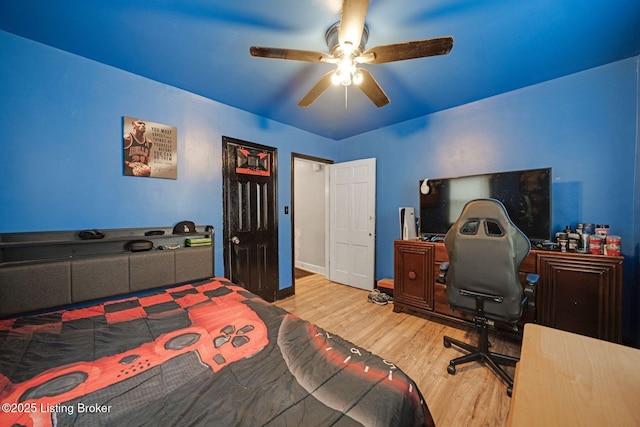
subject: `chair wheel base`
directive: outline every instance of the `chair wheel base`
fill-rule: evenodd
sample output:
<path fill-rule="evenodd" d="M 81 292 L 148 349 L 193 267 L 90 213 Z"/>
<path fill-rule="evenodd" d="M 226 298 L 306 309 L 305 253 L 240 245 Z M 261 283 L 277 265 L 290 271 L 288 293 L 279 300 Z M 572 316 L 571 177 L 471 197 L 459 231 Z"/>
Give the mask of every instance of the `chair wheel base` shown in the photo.
<path fill-rule="evenodd" d="M 486 366 L 507 385 L 507 394 L 510 398 L 513 390 L 513 377 L 500 365 L 511 366 L 516 366 L 519 358 L 512 356 L 490 352 L 488 346 L 487 328 L 483 328 L 481 336 L 479 338 L 479 346 L 474 346 L 445 335 L 443 342 L 444 347 L 449 348 L 453 346 L 460 349 L 466 354 L 451 360 L 447 368 L 448 375 L 456 375 L 456 365 L 472 362 L 478 362 Z"/>

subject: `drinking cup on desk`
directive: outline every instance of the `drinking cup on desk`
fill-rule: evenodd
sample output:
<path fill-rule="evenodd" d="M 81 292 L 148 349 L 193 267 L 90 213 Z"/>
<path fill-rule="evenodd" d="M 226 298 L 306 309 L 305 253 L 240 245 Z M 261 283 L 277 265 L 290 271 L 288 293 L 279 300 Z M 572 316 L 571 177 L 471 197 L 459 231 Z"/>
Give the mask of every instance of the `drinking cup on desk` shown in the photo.
<path fill-rule="evenodd" d="M 566 239 L 558 239 L 558 244 L 559 242 L 561 252 L 567 252 L 568 240 Z"/>
<path fill-rule="evenodd" d="M 585 223 L 587 224 L 583 224 L 582 233 L 591 235 L 595 234 L 595 224 L 591 223 Z"/>
<path fill-rule="evenodd" d="M 601 236 L 604 240 L 609 234 L 610 229 L 608 224 L 598 224 L 595 229 L 595 234 Z"/>
<path fill-rule="evenodd" d="M 597 255 L 601 255 L 603 252 L 603 243 L 602 245 L 603 240 L 601 236 L 595 235 L 591 235 L 589 241 L 589 250 L 591 254 Z"/>
<path fill-rule="evenodd" d="M 583 253 L 587 253 L 589 252 L 589 248 L 590 234 L 585 234 L 584 232 L 581 236 L 579 248 L 578 252 Z"/>
<path fill-rule="evenodd" d="M 606 237 L 604 249 L 604 254 L 610 256 L 620 256 L 621 253 L 620 250 L 621 239 L 620 236 L 615 236 L 611 235 Z"/>

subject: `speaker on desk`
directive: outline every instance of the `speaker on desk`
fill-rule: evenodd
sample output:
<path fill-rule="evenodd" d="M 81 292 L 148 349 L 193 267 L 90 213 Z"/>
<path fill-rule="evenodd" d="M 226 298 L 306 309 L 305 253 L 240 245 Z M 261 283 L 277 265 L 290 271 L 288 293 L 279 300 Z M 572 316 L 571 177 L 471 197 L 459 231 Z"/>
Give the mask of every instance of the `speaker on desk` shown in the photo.
<path fill-rule="evenodd" d="M 417 236 L 416 229 L 416 222 L 414 208 L 412 207 L 399 207 L 399 214 L 401 234 L 401 240 L 415 240 Z"/>

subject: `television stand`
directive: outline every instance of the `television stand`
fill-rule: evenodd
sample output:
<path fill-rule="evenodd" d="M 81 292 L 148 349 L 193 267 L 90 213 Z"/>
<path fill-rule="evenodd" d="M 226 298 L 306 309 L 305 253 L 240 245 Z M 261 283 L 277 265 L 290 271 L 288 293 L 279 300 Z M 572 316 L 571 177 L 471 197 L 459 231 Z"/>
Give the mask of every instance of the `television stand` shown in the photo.
<path fill-rule="evenodd" d="M 505 325 L 503 330 L 496 321 L 495 329 L 508 335 L 521 336 L 522 326 L 526 323 L 534 323 L 618 343 L 622 342 L 622 279 L 623 257 L 536 250 L 532 250 L 520 265 L 520 277 L 523 282 L 527 273 L 540 274 L 540 279 L 537 286 L 535 310 L 525 310 L 516 333 Z M 467 326 L 473 326 L 473 316 L 450 309 L 446 295 L 446 284 L 436 282 L 440 264 L 449 261 L 445 245 L 439 242 L 396 240 L 394 244 L 394 312 L 404 311 L 424 315 L 435 320 Z"/>

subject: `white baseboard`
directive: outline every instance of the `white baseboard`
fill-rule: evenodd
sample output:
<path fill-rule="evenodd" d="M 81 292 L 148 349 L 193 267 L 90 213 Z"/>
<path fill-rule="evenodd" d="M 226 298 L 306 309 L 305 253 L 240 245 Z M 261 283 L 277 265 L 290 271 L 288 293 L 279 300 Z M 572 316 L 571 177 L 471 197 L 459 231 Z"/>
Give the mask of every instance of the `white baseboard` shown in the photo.
<path fill-rule="evenodd" d="M 295 263 L 295 267 L 304 270 L 314 273 L 323 274 L 321 275 L 326 275 L 326 269 L 324 266 L 320 266 L 300 261 L 296 261 Z"/>

